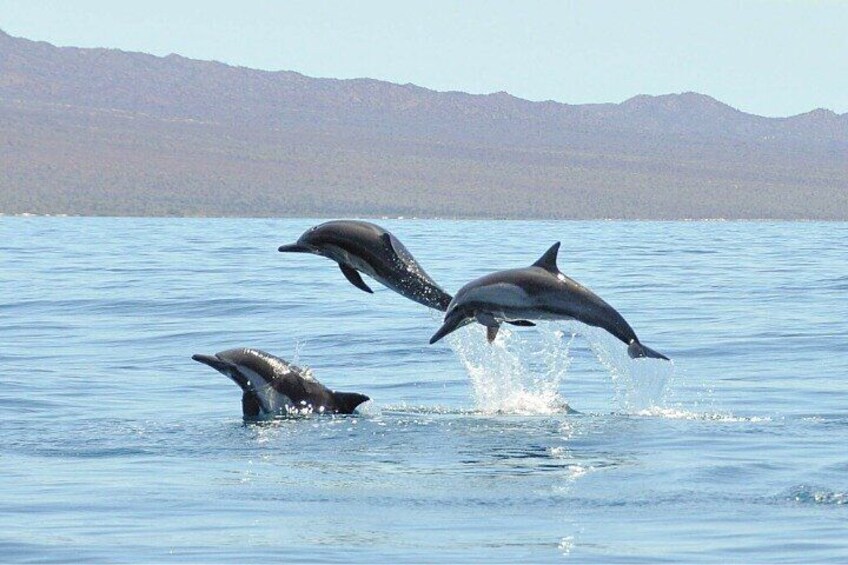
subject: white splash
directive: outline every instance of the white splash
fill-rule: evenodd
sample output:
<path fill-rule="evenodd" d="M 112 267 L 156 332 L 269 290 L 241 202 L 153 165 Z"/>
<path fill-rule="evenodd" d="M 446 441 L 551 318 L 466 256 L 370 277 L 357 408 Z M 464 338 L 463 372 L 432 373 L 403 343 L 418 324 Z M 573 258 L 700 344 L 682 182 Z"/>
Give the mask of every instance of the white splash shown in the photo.
<path fill-rule="evenodd" d="M 575 322 L 571 322 L 577 332 L 587 340 L 592 351 L 600 363 L 608 370 L 615 388 L 615 400 L 620 409 L 625 412 L 632 412 L 665 407 L 668 385 L 674 374 L 674 363 L 669 361 L 645 358 L 632 360 L 627 353 L 627 347 L 620 341 L 602 329 Z"/>
<path fill-rule="evenodd" d="M 485 329 L 477 324 L 448 336 L 448 342 L 465 368 L 470 378 L 477 410 L 486 413 L 541 414 L 563 413 L 568 406 L 558 392 L 567 375 L 572 359 L 570 352 L 572 342 L 577 335 L 587 340 L 592 351 L 611 377 L 618 411 L 631 413 L 658 408 L 666 408 L 668 383 L 674 374 L 674 363 L 662 360 L 629 358 L 626 346 L 605 331 L 576 322 L 539 322 L 535 331 L 515 331 L 503 325 L 493 344 L 486 343 Z"/>
<path fill-rule="evenodd" d="M 470 378 L 477 410 L 485 413 L 546 414 L 563 413 L 568 406 L 559 394 L 560 382 L 566 373 L 571 361 L 569 352 L 572 336 L 566 337 L 562 331 L 544 331 L 528 333 L 528 339 L 524 339 L 521 333 L 502 327 L 497 339 L 491 344 L 487 343 L 483 326 L 476 325 L 466 330 L 448 336 L 448 342 L 459 358 Z"/>
<path fill-rule="evenodd" d="M 283 372 L 287 372 L 289 370 L 293 370 L 299 372 L 300 376 L 309 381 L 317 382 L 311 367 L 301 364 L 300 359 L 301 355 L 308 345 L 308 341 L 304 340 L 296 340 L 291 362 L 289 367 L 284 366 L 269 360 L 276 367 Z"/>
<path fill-rule="evenodd" d="M 574 547 L 575 542 L 574 540 L 574 536 L 568 536 L 561 538 L 558 548 L 562 555 L 566 556 L 570 554 Z"/>

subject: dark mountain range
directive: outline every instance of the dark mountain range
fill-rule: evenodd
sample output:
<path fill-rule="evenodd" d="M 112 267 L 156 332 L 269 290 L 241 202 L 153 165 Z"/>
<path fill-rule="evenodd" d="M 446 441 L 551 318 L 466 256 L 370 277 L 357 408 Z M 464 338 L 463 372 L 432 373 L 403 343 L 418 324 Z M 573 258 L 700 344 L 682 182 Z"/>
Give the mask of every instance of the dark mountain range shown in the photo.
<path fill-rule="evenodd" d="M 63 48 L 0 34 L 0 213 L 51 213 L 127 215 L 393 215 L 569 218 L 848 218 L 848 116 L 820 109 L 788 118 L 766 118 L 745 113 L 698 93 L 635 97 L 620 104 L 575 105 L 526 101 L 504 93 L 481 95 L 437 91 L 367 79 L 343 80 L 310 78 L 290 71 L 267 72 L 168 55 L 164 57 L 106 49 Z"/>

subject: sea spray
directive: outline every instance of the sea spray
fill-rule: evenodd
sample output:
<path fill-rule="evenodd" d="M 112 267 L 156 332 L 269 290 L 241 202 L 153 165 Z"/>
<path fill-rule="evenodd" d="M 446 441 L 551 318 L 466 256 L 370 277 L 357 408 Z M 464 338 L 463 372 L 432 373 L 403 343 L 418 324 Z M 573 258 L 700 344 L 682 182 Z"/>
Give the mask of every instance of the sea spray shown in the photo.
<path fill-rule="evenodd" d="M 447 340 L 469 375 L 477 410 L 488 413 L 543 414 L 559 413 L 567 410 L 567 405 L 559 393 L 560 384 L 568 369 L 571 359 L 569 352 L 573 335 L 547 327 L 542 328 L 537 332 L 521 332 L 502 327 L 497 339 L 491 344 L 487 343 L 483 326 L 475 325 L 467 330 L 453 334 Z"/>
<path fill-rule="evenodd" d="M 586 339 L 592 351 L 598 360 L 609 372 L 615 391 L 615 402 L 619 410 L 625 412 L 636 412 L 648 409 L 665 407 L 668 400 L 669 389 L 668 384 L 674 373 L 674 362 L 649 359 L 632 359 L 628 356 L 626 345 L 602 329 L 575 322 L 569 322 L 576 332 Z"/>
<path fill-rule="evenodd" d="M 712 389 L 703 378 L 685 379 L 687 386 L 695 393 L 691 395 L 695 400 L 681 404 L 676 398 L 680 383 L 676 382 L 680 376 L 674 362 L 650 359 L 630 359 L 622 343 L 600 328 L 592 327 L 576 322 L 571 322 L 576 332 L 586 339 L 597 360 L 606 368 L 611 378 L 614 389 L 614 401 L 618 412 L 642 416 L 665 418 L 728 421 L 739 421 L 739 417 L 716 408 Z"/>
<path fill-rule="evenodd" d="M 577 335 L 587 340 L 591 350 L 610 377 L 613 386 L 616 411 L 631 413 L 666 405 L 669 382 L 674 373 L 674 363 L 645 359 L 630 360 L 624 345 L 604 330 L 573 321 L 569 322 L 539 322 L 535 331 L 521 331 L 502 326 L 497 338 L 492 344 L 486 343 L 484 326 L 476 325 L 449 337 L 449 343 L 468 373 L 472 385 L 476 409 L 488 413 L 549 414 L 563 411 L 568 407 L 559 392 L 572 361 L 570 351 L 572 342 Z"/>

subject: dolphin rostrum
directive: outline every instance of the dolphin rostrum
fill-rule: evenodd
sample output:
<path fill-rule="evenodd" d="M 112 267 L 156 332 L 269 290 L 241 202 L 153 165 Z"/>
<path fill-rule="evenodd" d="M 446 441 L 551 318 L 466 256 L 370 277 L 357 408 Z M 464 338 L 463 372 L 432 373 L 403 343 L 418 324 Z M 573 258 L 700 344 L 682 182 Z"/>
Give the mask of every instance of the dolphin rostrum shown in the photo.
<path fill-rule="evenodd" d="M 192 359 L 211 367 L 233 380 L 243 390 L 242 401 L 244 419 L 263 419 L 275 416 L 296 413 L 330 413 L 351 414 L 360 403 L 370 400 L 363 394 L 332 391 L 317 381 L 308 372 L 277 357 L 256 349 L 238 348 L 220 352 L 214 355 L 194 354 Z"/>
<path fill-rule="evenodd" d="M 487 338 L 490 342 L 494 340 L 502 322 L 518 321 L 518 325 L 533 325 L 526 319 L 551 320 L 576 320 L 592 326 L 600 327 L 628 345 L 628 353 L 631 358 L 647 357 L 669 360 L 665 356 L 641 344 L 633 329 L 615 309 L 590 290 L 560 272 L 556 263 L 560 243 L 557 242 L 537 261 L 530 267 L 496 272 L 482 277 L 467 284 L 459 290 L 447 309 L 443 325 L 429 340 L 432 344 L 459 328 L 475 320 L 487 327 Z"/>
<path fill-rule="evenodd" d="M 374 293 L 361 277 L 360 272 L 368 275 L 387 287 L 412 300 L 434 309 L 445 311 L 452 297 L 446 292 L 428 275 L 402 243 L 392 234 L 381 227 L 368 222 L 352 220 L 335 220 L 315 226 L 303 233 L 296 243 L 278 247 L 280 252 L 292 252 L 311 253 L 323 256 L 337 262 L 346 279 L 359 289 L 369 293 Z"/>

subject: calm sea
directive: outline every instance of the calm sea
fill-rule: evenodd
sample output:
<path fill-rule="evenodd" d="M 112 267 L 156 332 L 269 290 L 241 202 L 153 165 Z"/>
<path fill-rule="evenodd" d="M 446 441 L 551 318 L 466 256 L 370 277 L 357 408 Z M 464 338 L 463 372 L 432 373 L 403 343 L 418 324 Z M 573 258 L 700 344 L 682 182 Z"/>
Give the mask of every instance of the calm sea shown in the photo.
<path fill-rule="evenodd" d="M 560 269 L 615 305 L 647 344 L 675 361 L 629 360 L 620 341 L 572 322 L 508 330 L 490 347 L 480 326 L 468 326 L 434 347 L 426 344 L 440 316 L 374 283 L 374 296 L 350 286 L 334 264 L 318 256 L 279 254 L 278 245 L 292 242 L 316 220 L 4 218 L 0 218 L 0 411 L 0 561 L 206 562 L 313 561 L 848 562 L 848 224 L 753 222 L 544 222 L 376 220 L 396 234 L 437 281 L 450 291 L 489 271 L 529 265 L 556 240 L 561 240 Z M 191 360 L 192 353 L 211 353 L 238 346 L 255 347 L 307 366 L 329 387 L 365 393 L 374 399 L 353 417 L 308 417 L 247 426 L 240 417 L 240 392 L 227 378 Z"/>

